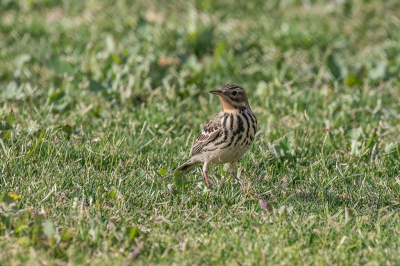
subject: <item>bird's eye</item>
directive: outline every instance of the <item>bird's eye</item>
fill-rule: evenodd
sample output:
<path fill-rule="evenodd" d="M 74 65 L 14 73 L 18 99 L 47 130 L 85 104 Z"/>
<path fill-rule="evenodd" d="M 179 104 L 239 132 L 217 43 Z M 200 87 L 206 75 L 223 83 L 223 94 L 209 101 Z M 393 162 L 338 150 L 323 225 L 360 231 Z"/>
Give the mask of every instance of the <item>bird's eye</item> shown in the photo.
<path fill-rule="evenodd" d="M 237 94 L 237 91 L 233 91 L 231 94 L 234 96 L 238 95 Z"/>

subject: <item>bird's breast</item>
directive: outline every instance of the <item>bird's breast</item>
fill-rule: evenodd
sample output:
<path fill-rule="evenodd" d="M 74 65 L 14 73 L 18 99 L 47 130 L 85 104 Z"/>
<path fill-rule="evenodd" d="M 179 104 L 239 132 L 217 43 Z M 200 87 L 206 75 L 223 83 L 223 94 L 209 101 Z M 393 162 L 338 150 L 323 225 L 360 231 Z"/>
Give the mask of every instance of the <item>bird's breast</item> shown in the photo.
<path fill-rule="evenodd" d="M 225 112 L 221 117 L 220 126 L 221 124 L 221 133 L 217 139 L 205 147 L 203 155 L 208 162 L 212 163 L 230 163 L 239 160 L 247 151 L 253 142 L 256 131 L 257 123 L 255 118 L 251 111 L 238 111 L 236 112 Z"/>

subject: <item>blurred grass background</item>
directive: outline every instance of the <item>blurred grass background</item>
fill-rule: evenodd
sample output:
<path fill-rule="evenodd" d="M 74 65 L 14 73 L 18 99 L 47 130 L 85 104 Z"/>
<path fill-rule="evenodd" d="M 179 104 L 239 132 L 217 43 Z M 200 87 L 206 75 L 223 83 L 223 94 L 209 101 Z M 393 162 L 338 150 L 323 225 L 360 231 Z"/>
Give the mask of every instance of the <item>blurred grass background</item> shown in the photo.
<path fill-rule="evenodd" d="M 400 76 L 400 2 L 396 0 L 276 1 L 154 1 L 100 1 L 0 0 L 0 193 L 0 257 L 3 265 L 38 264 L 98 264 L 235 265 L 282 264 L 395 265 L 399 263 L 399 233 Z M 263 209 L 258 202 L 247 198 L 223 166 L 213 167 L 211 176 L 214 198 L 210 198 L 199 169 L 187 176 L 188 185 L 180 189 L 168 172 L 187 159 L 192 142 L 205 123 L 221 109 L 219 101 L 207 92 L 226 83 L 236 83 L 247 91 L 252 109 L 259 121 L 259 132 L 251 149 L 240 162 L 239 173 L 251 192 L 261 194 L 268 207 Z"/>

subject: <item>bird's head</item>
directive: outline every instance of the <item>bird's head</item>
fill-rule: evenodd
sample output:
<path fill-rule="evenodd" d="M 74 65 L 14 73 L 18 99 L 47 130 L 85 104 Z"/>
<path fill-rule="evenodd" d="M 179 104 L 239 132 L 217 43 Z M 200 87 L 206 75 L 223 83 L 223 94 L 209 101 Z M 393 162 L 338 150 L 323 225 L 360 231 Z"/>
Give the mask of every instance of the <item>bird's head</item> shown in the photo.
<path fill-rule="evenodd" d="M 219 87 L 218 90 L 210 91 L 210 93 L 217 95 L 218 95 L 221 102 L 223 106 L 223 109 L 227 111 L 229 110 L 233 110 L 241 108 L 250 108 L 249 105 L 246 93 L 243 88 L 239 86 L 230 84 L 226 84 L 224 85 Z"/>

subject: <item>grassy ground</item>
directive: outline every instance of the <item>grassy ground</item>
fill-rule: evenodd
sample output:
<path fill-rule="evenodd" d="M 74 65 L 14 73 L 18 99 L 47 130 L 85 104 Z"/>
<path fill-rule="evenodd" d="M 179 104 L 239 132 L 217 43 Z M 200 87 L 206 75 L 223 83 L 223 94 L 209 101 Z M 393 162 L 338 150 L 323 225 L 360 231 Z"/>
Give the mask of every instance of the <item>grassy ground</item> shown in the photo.
<path fill-rule="evenodd" d="M 2 0 L 0 4 L 0 154 L 0 265 L 94 265 L 156 265 L 257 265 L 261 264 L 314 265 L 400 265 L 399 211 L 400 197 L 400 4 L 397 0 L 313 1 L 214 1 L 208 0 L 186 1 L 98 1 Z M 205 123 L 221 109 L 218 99 L 207 92 L 225 83 L 237 83 L 247 90 L 252 108 L 259 121 L 259 131 L 251 149 L 241 160 L 238 166 L 240 177 L 249 187 L 243 192 L 224 166 L 214 166 L 210 172 L 214 198 L 210 198 L 199 169 L 186 176 L 183 184 L 168 172 L 187 159 L 192 142 Z M 267 207 L 245 195 L 246 191 L 260 194 Z"/>

